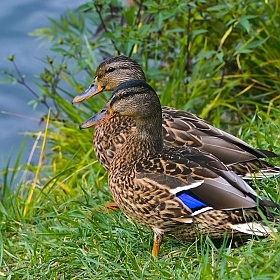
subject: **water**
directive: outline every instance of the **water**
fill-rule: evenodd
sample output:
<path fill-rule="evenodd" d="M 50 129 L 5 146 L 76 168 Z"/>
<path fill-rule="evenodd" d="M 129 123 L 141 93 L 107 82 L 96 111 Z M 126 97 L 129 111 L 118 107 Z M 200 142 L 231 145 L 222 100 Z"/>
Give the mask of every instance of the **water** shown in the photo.
<path fill-rule="evenodd" d="M 5 69 L 12 69 L 12 64 L 7 58 L 11 53 L 15 55 L 17 65 L 26 78 L 26 82 L 35 90 L 39 90 L 33 82 L 37 79 L 33 78 L 43 70 L 43 63 L 39 60 L 45 57 L 48 52 L 47 45 L 43 45 L 41 41 L 36 40 L 36 38 L 28 36 L 28 33 L 35 29 L 47 26 L 49 17 L 58 19 L 68 9 L 74 9 L 86 2 L 83 0 L 78 0 L 74 1 L 64 0 L 48 0 L 43 1 L 33 0 L 15 0 L 11 1 L 2 1 L 0 12 L 0 79 L 4 78 L 2 71 Z M 29 92 L 22 86 L 17 84 L 0 84 L 0 151 L 0 171 L 6 166 L 10 156 L 11 159 L 10 167 L 13 165 L 24 137 L 24 133 L 29 131 L 33 132 L 44 129 L 39 124 L 40 117 L 46 113 L 46 108 L 41 106 L 34 110 L 28 103 L 32 98 Z M 35 139 L 27 138 L 27 140 L 21 162 L 26 163 Z"/>

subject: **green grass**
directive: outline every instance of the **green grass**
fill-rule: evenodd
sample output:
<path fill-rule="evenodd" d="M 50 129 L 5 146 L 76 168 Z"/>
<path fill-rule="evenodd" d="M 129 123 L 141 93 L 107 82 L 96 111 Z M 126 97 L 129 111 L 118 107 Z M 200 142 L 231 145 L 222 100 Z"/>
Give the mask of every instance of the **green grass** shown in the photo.
<path fill-rule="evenodd" d="M 156 1 L 144 1 L 141 6 L 122 7 L 122 1 L 101 1 L 100 5 L 95 5 L 98 1 L 85 3 L 77 12 L 69 11 L 58 20 L 51 19 L 48 27 L 37 30 L 32 34 L 51 41 L 52 46 L 45 60 L 45 66 L 35 83 L 39 89 L 33 90 L 34 85 L 27 85 L 19 69 L 6 71 L 9 81 L 19 83 L 28 88 L 35 98 L 32 103 L 35 108 L 39 102 L 46 106 L 45 126 L 40 133 L 30 135 L 34 140 L 34 148 L 27 163 L 20 166 L 19 161 L 25 143 L 21 146 L 15 166 L 6 166 L 0 175 L 0 279 L 216 279 L 280 279 L 280 236 L 277 232 L 274 237 L 252 240 L 239 247 L 221 245 L 218 249 L 211 241 L 206 239 L 191 243 L 182 242 L 166 237 L 161 248 L 159 259 L 153 258 L 150 253 L 153 240 L 152 232 L 131 222 L 119 211 L 104 213 L 101 206 L 112 199 L 107 186 L 107 175 L 97 161 L 93 153 L 91 129 L 80 131 L 77 126 L 93 113 L 100 109 L 110 94 L 105 93 L 73 107 L 69 101 L 92 82 L 95 69 L 103 56 L 121 53 L 132 56 L 143 66 L 149 82 L 159 94 L 162 104 L 193 112 L 221 128 L 241 138 L 257 148 L 271 150 L 280 156 L 280 100 L 279 95 L 280 35 L 279 22 L 280 8 L 277 1 L 252 1 L 244 4 L 243 0 L 212 1 L 191 1 L 187 7 L 181 0 L 167 0 L 164 6 Z M 280 203 L 280 177 L 253 182 L 253 186 L 261 196 Z M 34 151 L 40 154 L 39 161 L 34 163 L 33 156 Z M 274 165 L 280 165 L 279 158 L 269 159 Z M 12 66 L 16 67 L 15 56 L 9 56 Z M 95 26 L 101 27 L 99 36 L 94 35 Z M 274 216 L 279 217 L 279 209 L 273 209 Z M 105 25 L 100 24 L 103 18 Z"/>
<path fill-rule="evenodd" d="M 165 238 L 161 251 L 159 259 L 152 257 L 150 252 L 153 238 L 150 231 L 132 223 L 119 210 L 104 213 L 100 206 L 111 199 L 104 178 L 102 187 L 97 185 L 98 178 L 93 172 L 87 181 L 79 180 L 77 184 L 77 191 L 70 196 L 65 194 L 62 189 L 52 190 L 37 190 L 40 194 L 41 198 L 35 203 L 27 216 L 22 215 L 25 204 L 24 198 L 17 193 L 9 194 L 1 204 L 0 210 L 1 218 L 1 246 L 0 250 L 1 272 L 0 276 L 11 277 L 10 279 L 279 279 L 280 259 L 280 234 L 275 234 L 274 238 L 270 238 L 251 240 L 237 248 L 231 248 L 223 245 L 217 249 L 209 240 L 199 240 L 193 243 L 177 241 L 171 238 Z"/>
<path fill-rule="evenodd" d="M 11 192 L 6 188 L 0 204 L 0 278 L 9 279 L 279 279 L 280 263 L 280 236 L 278 232 L 272 237 L 251 240 L 238 247 L 222 244 L 218 248 L 209 239 L 202 239 L 195 242 L 182 242 L 166 237 L 162 246 L 159 259 L 155 259 L 151 254 L 153 236 L 150 231 L 130 221 L 118 210 L 104 213 L 102 206 L 105 202 L 112 201 L 107 185 L 107 179 L 102 168 L 96 160 L 92 159 L 87 166 L 77 170 L 71 164 L 66 168 L 68 176 L 64 180 L 54 177 L 41 185 L 38 181 L 35 189 L 32 182 L 21 182 L 16 192 Z M 260 195 L 280 202 L 279 189 L 280 178 L 273 178 L 256 182 L 254 186 Z M 267 126 L 262 127 L 263 134 L 257 130 L 258 126 L 257 121 L 246 124 L 247 130 L 255 131 L 254 139 L 263 141 Z M 276 130 L 269 137 L 278 141 Z M 27 203 L 31 189 L 33 193 L 31 203 Z M 46 132 L 46 139 L 51 136 L 51 132 Z M 274 214 L 279 217 L 279 210 L 275 210 Z M 73 183 L 72 177 L 77 178 Z"/>

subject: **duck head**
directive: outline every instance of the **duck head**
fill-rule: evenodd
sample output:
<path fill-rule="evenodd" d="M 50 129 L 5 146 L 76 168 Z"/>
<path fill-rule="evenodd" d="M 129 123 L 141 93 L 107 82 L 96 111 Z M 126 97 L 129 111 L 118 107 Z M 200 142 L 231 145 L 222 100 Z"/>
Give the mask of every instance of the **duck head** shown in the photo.
<path fill-rule="evenodd" d="M 145 75 L 140 65 L 134 60 L 130 58 L 123 55 L 120 55 L 115 57 L 109 58 L 105 60 L 97 67 L 94 80 L 92 84 L 83 92 L 74 98 L 72 101 L 73 104 L 83 101 L 101 92 L 106 91 L 111 91 L 115 89 L 119 85 L 124 82 L 131 80 L 138 80 L 145 81 Z"/>

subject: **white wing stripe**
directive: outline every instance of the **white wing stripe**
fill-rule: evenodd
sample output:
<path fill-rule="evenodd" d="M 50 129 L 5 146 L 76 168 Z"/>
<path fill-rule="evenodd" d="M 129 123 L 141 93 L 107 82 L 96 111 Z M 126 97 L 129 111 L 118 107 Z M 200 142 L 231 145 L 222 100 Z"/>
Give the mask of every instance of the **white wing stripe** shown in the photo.
<path fill-rule="evenodd" d="M 189 185 L 180 186 L 172 189 L 170 189 L 170 191 L 172 194 L 176 194 L 182 191 L 185 191 L 190 189 L 195 188 L 199 186 L 204 183 L 204 180 L 203 180 L 201 181 L 200 181 L 193 183 Z"/>
<path fill-rule="evenodd" d="M 210 207 L 205 207 L 192 213 L 192 216 L 196 216 L 196 215 L 200 214 L 209 210 L 212 210 L 214 208 Z"/>

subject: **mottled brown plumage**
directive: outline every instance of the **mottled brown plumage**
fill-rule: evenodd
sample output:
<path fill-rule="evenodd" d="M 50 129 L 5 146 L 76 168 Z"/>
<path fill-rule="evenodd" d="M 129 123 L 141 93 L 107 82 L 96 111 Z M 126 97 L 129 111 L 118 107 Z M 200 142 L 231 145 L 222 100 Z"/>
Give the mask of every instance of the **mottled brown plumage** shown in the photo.
<path fill-rule="evenodd" d="M 159 100 L 152 88 L 142 81 L 129 81 L 118 86 L 109 100 L 99 113 L 81 125 L 81 129 L 95 125 L 99 126 L 118 116 L 127 116 L 134 119 L 136 126 L 127 136 L 122 146 L 116 150 L 110 164 L 109 171 L 109 186 L 115 201 L 126 215 L 141 224 L 151 229 L 154 233 L 154 244 L 152 252 L 156 257 L 158 255 L 162 237 L 166 234 L 185 240 L 195 239 L 199 233 L 217 239 L 227 233 L 237 236 L 246 236 L 254 234 L 260 236 L 264 236 L 270 233 L 271 229 L 265 225 L 259 211 L 270 220 L 274 220 L 267 210 L 266 206 L 278 206 L 273 202 L 260 199 L 251 187 L 217 158 L 211 154 L 190 146 L 174 147 L 164 144 L 162 129 L 162 114 Z"/>
<path fill-rule="evenodd" d="M 262 151 L 255 149 L 243 141 L 221 130 L 215 128 L 200 118 L 193 114 L 168 107 L 162 107 L 162 114 L 163 134 L 165 143 L 174 146 L 179 146 L 188 145 L 210 153 L 214 155 L 227 165 L 232 170 L 247 179 L 274 175 L 280 173 L 280 168 L 273 166 L 259 158 L 277 156 L 273 153 L 268 151 Z M 139 64 L 134 60 L 122 55 L 116 57 L 110 58 L 101 63 L 96 70 L 96 76 L 93 84 L 84 92 L 73 99 L 73 103 L 80 102 L 100 92 L 114 90 L 117 86 L 123 82 L 131 80 L 140 80 L 145 81 L 145 76 L 143 71 Z M 102 165 L 108 170 L 114 154 L 124 142 L 127 137 L 135 127 L 135 122 L 132 118 L 121 116 L 113 116 L 110 120 L 99 125 L 95 128 L 94 137 L 94 146 L 96 155 Z"/>

